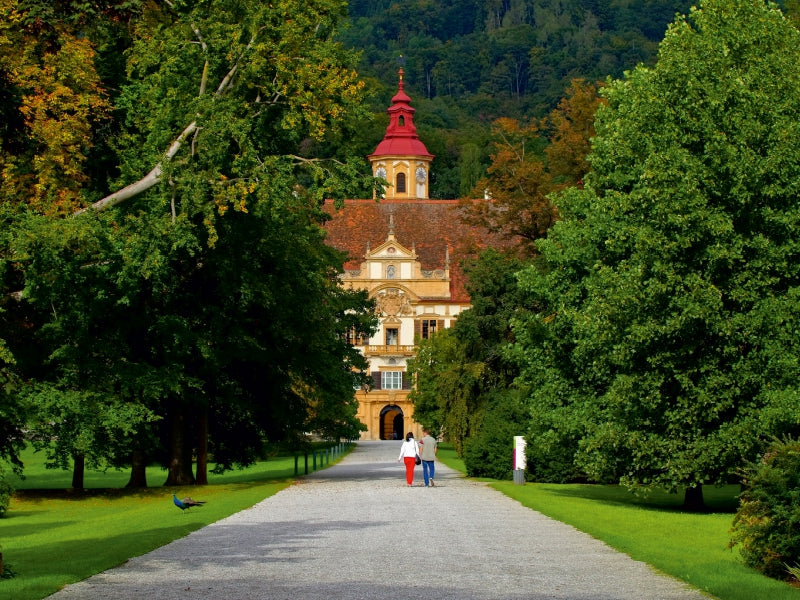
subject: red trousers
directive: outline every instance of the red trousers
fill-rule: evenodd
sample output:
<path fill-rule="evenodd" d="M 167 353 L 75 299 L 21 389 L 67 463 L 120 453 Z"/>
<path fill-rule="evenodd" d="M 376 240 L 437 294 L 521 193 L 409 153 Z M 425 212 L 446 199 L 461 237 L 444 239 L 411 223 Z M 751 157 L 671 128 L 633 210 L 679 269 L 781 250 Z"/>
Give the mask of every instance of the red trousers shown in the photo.
<path fill-rule="evenodd" d="M 413 484 L 415 464 L 415 457 L 403 457 L 406 469 L 406 478 L 408 486 Z"/>

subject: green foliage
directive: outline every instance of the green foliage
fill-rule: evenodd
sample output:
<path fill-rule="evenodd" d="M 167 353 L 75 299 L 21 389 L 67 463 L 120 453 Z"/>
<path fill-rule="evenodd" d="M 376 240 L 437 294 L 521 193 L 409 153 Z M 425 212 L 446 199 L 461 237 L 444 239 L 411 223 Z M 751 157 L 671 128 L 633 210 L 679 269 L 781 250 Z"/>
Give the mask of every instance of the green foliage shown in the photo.
<path fill-rule="evenodd" d="M 6 226 L 16 211 L 6 203 L 0 203 L 0 221 L 3 225 L 0 229 L 0 470 L 4 461 L 10 464 L 15 472 L 20 472 L 21 466 L 18 455 L 23 446 L 23 430 L 27 415 L 19 395 L 21 384 L 18 373 L 17 360 L 12 351 L 13 339 L 19 330 L 19 322 L 8 313 L 19 304 L 11 293 L 17 281 L 9 257 L 8 248 L 11 242 L 10 228 Z"/>
<path fill-rule="evenodd" d="M 24 445 L 23 429 L 28 415 L 24 405 L 21 401 L 18 391 L 21 387 L 16 374 L 13 369 L 3 364 L 0 358 L 0 465 L 4 462 L 10 464 L 15 472 L 20 472 L 21 464 L 18 457 L 20 451 Z"/>
<path fill-rule="evenodd" d="M 497 427 L 515 410 L 505 405 L 501 391 L 510 386 L 517 371 L 516 365 L 505 356 L 504 350 L 510 340 L 510 319 L 522 310 L 515 275 L 522 262 L 515 258 L 506 256 L 495 250 L 488 250 L 466 265 L 470 283 L 468 288 L 473 308 L 461 313 L 453 328 L 438 332 L 428 340 L 421 340 L 416 359 L 409 362 L 409 370 L 416 379 L 416 385 L 410 396 L 415 406 L 415 419 L 433 432 L 442 430 L 446 439 L 453 444 L 460 456 L 464 452 L 466 439 L 479 436 L 487 408 L 497 402 L 496 413 L 492 418 Z M 517 415 L 519 424 L 524 421 L 524 416 Z M 490 432 L 488 439 L 494 439 L 495 434 Z M 475 446 L 473 452 L 483 452 Z M 482 462 L 483 458 L 477 458 L 476 464 Z M 511 435 L 520 435 L 519 430 Z"/>
<path fill-rule="evenodd" d="M 517 398 L 512 396 L 513 392 L 496 392 L 497 397 L 488 399 L 489 404 L 477 433 L 465 441 L 463 454 L 467 475 L 475 477 L 487 477 L 497 479 L 511 479 L 512 473 L 513 438 L 517 435 L 524 435 L 528 417 L 525 405 Z"/>
<path fill-rule="evenodd" d="M 540 246 L 547 268 L 527 271 L 520 282 L 542 307 L 536 316 L 518 322 L 519 354 L 527 365 L 521 382 L 530 387 L 535 414 L 546 418 L 529 444 L 549 436 L 575 453 L 577 466 L 594 479 L 676 489 L 734 480 L 740 467 L 759 454 L 768 438 L 797 430 L 800 420 L 796 400 L 800 350 L 796 333 L 800 294 L 800 270 L 794 233 L 800 217 L 797 195 L 800 156 L 794 143 L 800 121 L 800 78 L 792 67 L 800 58 L 800 34 L 776 8 L 759 1 L 706 0 L 687 18 L 679 17 L 667 32 L 654 68 L 638 67 L 620 81 L 610 81 L 603 92 L 609 104 L 599 109 L 585 190 L 569 190 L 555 199 L 563 217 Z"/>
<path fill-rule="evenodd" d="M 428 340 L 420 340 L 416 357 L 409 361 L 408 369 L 411 376 L 416 376 L 416 385 L 409 396 L 414 404 L 415 421 L 432 431 L 442 431 L 445 438 L 451 442 L 460 454 L 463 450 L 464 439 L 472 433 L 480 419 L 480 406 L 477 401 L 477 387 L 482 375 L 482 365 L 469 361 L 452 330 L 447 329 L 438 332 Z"/>
<path fill-rule="evenodd" d="M 0 79 L 15 83 L 0 99 L 3 113 L 12 117 L 2 141 L 5 195 L 14 205 L 31 207 L 9 217 L 10 238 L 2 244 L 13 258 L 12 279 L 24 302 L 13 308 L 4 337 L 26 382 L 36 384 L 27 396 L 36 408 L 31 430 L 42 440 L 58 438 L 50 457 L 54 464 L 137 464 L 139 468 L 152 459 L 169 466 L 171 483 L 192 483 L 191 456 L 198 455 L 198 477 L 204 480 L 209 451 L 221 470 L 253 462 L 265 440 L 299 439 L 309 430 L 330 437 L 353 437 L 359 430 L 352 390 L 364 377 L 366 362 L 344 339 L 346 330 L 368 333 L 374 325 L 366 295 L 341 289 L 338 279 L 344 257 L 324 244 L 322 199 L 343 197 L 373 181 L 341 144 L 353 123 L 364 119 L 362 88 L 354 70 L 355 56 L 333 39 L 345 6 L 336 0 L 263 1 L 50 3 L 32 1 L 4 2 L 0 42 Z M 107 182 L 134 185 L 68 220 L 40 216 L 68 212 L 103 193 Z M 29 93 L 59 81 L 68 100 L 64 112 L 40 110 L 50 96 Z M 81 138 L 79 144 L 39 135 L 51 146 L 28 142 L 40 121 Z M 48 174 L 48 188 L 31 179 L 42 156 L 70 171 Z M 112 101 L 114 105 L 103 128 L 84 121 Z M 94 146 L 105 148 L 107 157 L 87 165 Z M 51 203 L 50 188 L 75 192 Z M 47 203 L 32 194 L 44 188 Z"/>
<path fill-rule="evenodd" d="M 81 456 L 89 468 L 102 468 L 112 465 L 125 463 L 129 456 L 132 437 L 143 424 L 156 420 L 156 416 L 142 404 L 126 401 L 112 395 L 103 395 L 86 390 L 64 390 L 45 384 L 36 384 L 25 390 L 25 401 L 31 407 L 26 435 L 37 447 L 44 448 L 47 453 L 50 467 L 66 469 L 74 456 Z"/>
<path fill-rule="evenodd" d="M 536 97 L 545 105 L 553 106 L 572 77 L 579 76 L 595 81 L 610 75 L 618 77 L 639 62 L 650 62 L 666 26 L 677 12 L 688 12 L 691 2 L 671 0 L 651 0 L 645 3 L 532 0 L 484 3 L 473 0 L 450 0 L 434 3 L 420 1 L 399 3 L 349 2 L 349 12 L 354 25 L 342 35 L 349 46 L 364 49 L 361 71 L 368 75 L 376 73 L 389 84 L 394 73 L 384 72 L 400 54 L 406 61 L 409 85 L 424 92 L 425 97 L 444 95 L 465 98 L 481 93 L 504 98 L 506 109 L 520 106 L 525 99 Z M 513 109 L 502 111 L 507 116 L 519 116 Z"/>
<path fill-rule="evenodd" d="M 504 116 L 524 122 L 543 117 L 554 109 L 572 80 L 581 78 L 591 83 L 620 76 L 640 63 L 653 64 L 659 40 L 676 12 L 687 12 L 693 3 L 688 0 L 649 0 L 641 2 L 566 0 L 516 0 L 512 2 L 480 2 L 476 0 L 442 0 L 435 2 L 417 0 L 408 2 L 349 2 L 350 22 L 339 36 L 347 47 L 361 51 L 358 72 L 371 83 L 377 104 L 371 106 L 372 112 L 382 116 L 395 85 L 398 62 L 404 63 L 406 88 L 418 109 L 415 120 L 422 138 L 436 158 L 431 176 L 431 198 L 461 198 L 474 191 L 473 166 L 477 158 L 483 171 L 490 163 L 489 124 Z M 353 139 L 374 149 L 375 131 L 361 127 Z M 478 157 L 474 156 L 474 147 L 481 149 Z M 431 139 L 445 142 L 430 144 Z"/>
<path fill-rule="evenodd" d="M 9 507 L 11 496 L 14 490 L 13 486 L 11 484 L 7 479 L 5 470 L 0 464 L 0 519 L 4 516 Z"/>
<path fill-rule="evenodd" d="M 787 579 L 790 574 L 796 577 L 787 567 L 796 567 L 800 551 L 800 441 L 793 439 L 773 442 L 762 460 L 750 467 L 746 476 L 746 488 L 740 498 L 740 506 L 733 521 L 731 546 L 737 547 L 747 565 L 777 579 Z"/>

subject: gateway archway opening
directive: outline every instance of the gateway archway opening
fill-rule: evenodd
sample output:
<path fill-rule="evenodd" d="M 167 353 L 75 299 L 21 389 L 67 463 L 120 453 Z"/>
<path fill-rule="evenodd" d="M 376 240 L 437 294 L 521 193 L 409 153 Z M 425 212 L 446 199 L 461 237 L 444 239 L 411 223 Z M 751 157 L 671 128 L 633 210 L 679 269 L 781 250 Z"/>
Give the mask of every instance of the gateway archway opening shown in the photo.
<path fill-rule="evenodd" d="M 403 439 L 405 434 L 403 413 L 399 406 L 395 405 L 387 405 L 382 410 L 380 416 L 380 424 L 379 439 L 386 440 Z"/>

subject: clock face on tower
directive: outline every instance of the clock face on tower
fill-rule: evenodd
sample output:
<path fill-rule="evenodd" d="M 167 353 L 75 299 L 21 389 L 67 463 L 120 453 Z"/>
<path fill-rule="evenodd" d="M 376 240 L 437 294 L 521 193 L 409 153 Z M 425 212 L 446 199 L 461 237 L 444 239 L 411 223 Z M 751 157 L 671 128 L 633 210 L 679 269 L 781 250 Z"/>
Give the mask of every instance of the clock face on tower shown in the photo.
<path fill-rule="evenodd" d="M 378 167 L 375 172 L 375 176 L 381 178 L 386 179 L 386 169 L 383 167 Z"/>
<path fill-rule="evenodd" d="M 427 175 L 426 170 L 422 167 L 418 167 L 416 170 L 416 178 L 417 182 L 422 183 L 424 183 L 426 179 Z"/>

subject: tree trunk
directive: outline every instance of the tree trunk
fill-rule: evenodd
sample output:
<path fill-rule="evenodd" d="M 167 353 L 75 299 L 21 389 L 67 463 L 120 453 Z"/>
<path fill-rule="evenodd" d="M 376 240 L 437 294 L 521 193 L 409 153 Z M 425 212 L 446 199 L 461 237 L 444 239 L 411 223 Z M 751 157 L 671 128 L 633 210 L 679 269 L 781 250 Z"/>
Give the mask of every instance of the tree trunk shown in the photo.
<path fill-rule="evenodd" d="M 131 473 L 129 481 L 126 485 L 126 488 L 147 488 L 146 473 L 146 464 L 144 451 L 137 448 L 132 451 L 131 458 Z"/>
<path fill-rule="evenodd" d="M 191 447 L 187 442 L 187 425 L 186 408 L 175 402 L 172 408 L 170 422 L 170 434 L 168 476 L 164 486 L 172 486 L 191 485 L 195 483 L 195 479 L 192 473 L 191 464 Z"/>
<path fill-rule="evenodd" d="M 72 488 L 82 490 L 84 487 L 85 459 L 85 454 L 75 454 L 73 456 L 74 462 L 72 480 Z"/>
<path fill-rule="evenodd" d="M 683 507 L 685 510 L 697 512 L 702 511 L 705 509 L 703 494 L 702 484 L 697 485 L 686 489 L 685 494 Z"/>
<path fill-rule="evenodd" d="M 202 408 L 198 417 L 198 441 L 196 467 L 196 483 L 199 485 L 208 485 L 207 467 L 208 463 L 208 407 Z"/>

